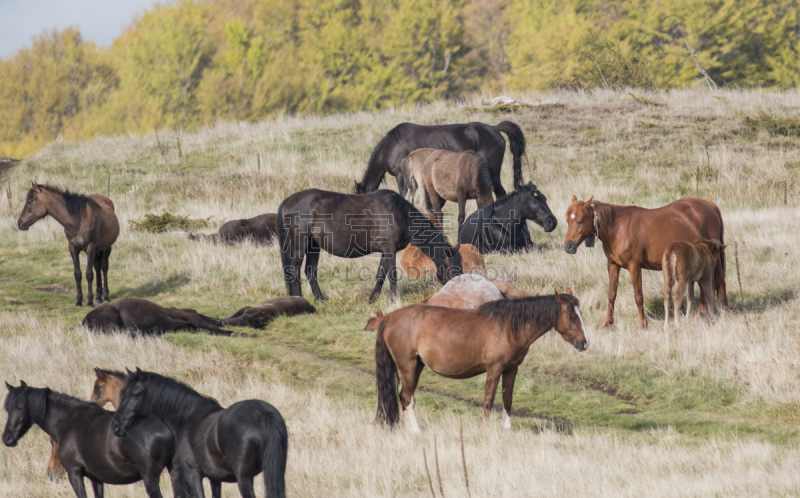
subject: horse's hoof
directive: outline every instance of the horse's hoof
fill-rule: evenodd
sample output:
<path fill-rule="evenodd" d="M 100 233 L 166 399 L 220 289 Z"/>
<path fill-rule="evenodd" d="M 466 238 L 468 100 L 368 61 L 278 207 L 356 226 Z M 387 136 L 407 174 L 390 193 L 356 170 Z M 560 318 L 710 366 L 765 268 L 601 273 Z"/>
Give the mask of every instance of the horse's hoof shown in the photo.
<path fill-rule="evenodd" d="M 87 303 L 87 307 L 94 308 L 94 302 L 91 300 L 90 299 Z"/>
<path fill-rule="evenodd" d="M 602 325 L 601 325 L 600 329 L 607 329 L 612 327 L 613 326 L 613 322 L 606 322 Z"/>
<path fill-rule="evenodd" d="M 49 479 L 53 482 L 56 482 L 63 474 L 64 473 L 55 469 L 47 469 L 47 475 Z"/>

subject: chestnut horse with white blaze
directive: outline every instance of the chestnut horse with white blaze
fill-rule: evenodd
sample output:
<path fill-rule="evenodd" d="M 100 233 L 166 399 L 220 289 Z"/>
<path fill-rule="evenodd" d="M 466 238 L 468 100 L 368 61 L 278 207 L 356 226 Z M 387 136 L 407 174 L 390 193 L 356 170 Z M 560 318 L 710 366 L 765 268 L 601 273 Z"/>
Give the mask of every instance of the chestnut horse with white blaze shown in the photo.
<path fill-rule="evenodd" d="M 472 309 L 460 309 L 414 304 L 385 315 L 378 328 L 376 340 L 376 379 L 378 395 L 377 421 L 393 426 L 399 422 L 398 399 L 396 381 L 398 371 L 402 382 L 400 399 L 412 432 L 419 432 L 414 410 L 414 395 L 421 373 L 425 366 L 445 377 L 463 379 L 487 373 L 483 409 L 483 421 L 487 422 L 499 382 L 502 377 L 503 411 L 502 427 L 509 428 L 514 383 L 519 367 L 524 360 L 532 343 L 547 332 L 554 328 L 579 351 L 584 351 L 588 345 L 577 298 L 569 294 L 557 294 L 553 295 L 493 301 Z"/>
<path fill-rule="evenodd" d="M 601 240 L 607 260 L 609 279 L 608 306 L 603 328 L 611 326 L 614 322 L 614 308 L 620 269 L 625 267 L 630 273 L 639 315 L 639 326 L 644 329 L 647 325 L 647 318 L 644 314 L 641 269 L 662 271 L 662 258 L 668 246 L 675 242 L 687 240 L 714 239 L 724 242 L 724 223 L 719 209 L 712 201 L 692 198 L 678 200 L 666 206 L 650 209 L 634 206 L 623 206 L 604 203 L 590 199 L 584 202 L 573 196 L 571 205 L 567 208 L 567 221 L 568 225 L 564 248 L 567 253 L 575 254 L 580 244 L 585 241 L 587 247 L 593 247 L 595 237 Z M 714 279 L 717 297 L 722 306 L 728 307 L 725 279 L 725 254 L 723 250 L 715 262 Z M 701 300 L 699 311 L 705 312 L 705 304 Z"/>

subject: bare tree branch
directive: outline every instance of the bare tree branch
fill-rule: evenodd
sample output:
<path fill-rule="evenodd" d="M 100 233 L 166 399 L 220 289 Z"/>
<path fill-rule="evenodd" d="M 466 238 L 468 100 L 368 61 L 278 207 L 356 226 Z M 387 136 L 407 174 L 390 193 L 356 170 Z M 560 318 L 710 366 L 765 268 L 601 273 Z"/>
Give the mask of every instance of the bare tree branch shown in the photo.
<path fill-rule="evenodd" d="M 687 38 L 684 38 L 685 43 L 694 61 L 696 66 L 705 79 L 705 80 L 709 87 L 709 89 L 718 89 L 718 86 L 698 62 L 695 51 L 689 46 Z"/>

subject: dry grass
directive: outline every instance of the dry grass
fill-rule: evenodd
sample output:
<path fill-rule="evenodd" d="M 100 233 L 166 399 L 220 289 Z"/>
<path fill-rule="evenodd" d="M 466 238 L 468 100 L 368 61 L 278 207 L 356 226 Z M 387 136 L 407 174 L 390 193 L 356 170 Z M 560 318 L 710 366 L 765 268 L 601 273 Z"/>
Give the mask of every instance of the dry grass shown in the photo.
<path fill-rule="evenodd" d="M 409 496 L 430 493 L 421 451 L 424 446 L 438 494 L 432 437 L 436 434 L 445 495 L 465 496 L 458 433 L 463 422 L 472 496 L 564 495 L 574 493 L 615 496 L 777 495 L 796 493 L 800 410 L 800 309 L 798 305 L 800 209 L 800 150 L 796 139 L 749 129 L 743 122 L 746 116 L 800 114 L 800 92 L 685 91 L 636 94 L 664 106 L 644 105 L 622 91 L 558 95 L 566 106 L 525 110 L 501 118 L 441 103 L 415 108 L 310 118 L 289 117 L 255 124 L 225 123 L 191 135 L 180 133 L 184 167 L 170 148 L 166 168 L 152 136 L 102 138 L 79 144 L 56 144 L 27 160 L 7 174 L 15 210 L 0 202 L 0 376 L 85 397 L 92 383 L 92 366 L 151 368 L 183 379 L 225 403 L 256 396 L 275 404 L 285 416 L 291 433 L 288 484 L 292 496 Z M 61 226 L 53 221 L 38 223 L 27 232 L 17 232 L 15 222 L 29 180 L 55 183 L 80 191 L 105 193 L 108 171 L 112 179 L 111 192 L 122 226 L 148 212 L 168 212 L 219 221 L 275 211 L 285 195 L 310 186 L 349 192 L 363 170 L 372 147 L 386 131 L 399 122 L 441 123 L 474 120 L 494 123 L 504 118 L 520 124 L 530 145 L 525 175 L 539 185 L 560 221 L 572 196 L 655 207 L 694 194 L 713 199 L 723 209 L 727 244 L 738 243 L 744 296 L 739 295 L 732 254 L 728 258 L 728 286 L 732 309 L 711 324 L 694 318 L 666 336 L 661 330 L 663 284 L 659 272 L 644 273 L 644 291 L 652 327 L 640 332 L 629 278 L 623 271 L 617 302 L 617 327 L 599 332 L 605 310 L 607 279 L 603 251 L 580 248 L 576 257 L 563 252 L 564 225 L 551 234 L 530 230 L 542 250 L 520 255 L 489 255 L 487 264 L 512 276 L 519 286 L 538 294 L 572 287 L 580 297 L 592 348 L 580 356 L 552 334 L 535 345 L 521 370 L 514 403 L 525 416 L 514 419 L 511 433 L 477 425 L 482 379 L 452 382 L 424 373 L 418 408 L 424 434 L 418 437 L 373 426 L 374 392 L 370 375 L 372 338 L 358 331 L 374 308 L 366 304 L 378 263 L 375 259 L 347 261 L 323 255 L 330 277 L 320 285 L 332 300 L 321 305 L 319 316 L 297 320 L 281 319 L 255 339 L 245 341 L 184 334 L 153 340 L 93 336 L 78 328 L 83 311 L 72 308 L 72 295 L 45 294 L 34 288 L 61 283 L 74 292 Z M 123 230 L 111 259 L 111 297 L 138 296 L 219 315 L 284 293 L 278 249 L 245 244 L 232 247 L 187 241 L 183 232 L 156 234 Z M 43 474 L 49 444 L 37 428 L 14 449 L 0 448 L 0 495 L 70 496 L 67 481 L 51 484 Z M 403 281 L 400 304 L 383 297 L 378 306 L 385 310 L 407 304 L 436 289 L 436 284 Z M 142 495 L 141 486 L 110 488 L 110 496 Z M 341 275 L 355 276 L 365 266 L 365 278 L 342 281 Z M 512 184 L 508 158 L 502 180 Z M 176 143 L 172 134 L 161 134 L 162 144 Z M 783 181 L 787 182 L 788 204 L 783 205 Z"/>

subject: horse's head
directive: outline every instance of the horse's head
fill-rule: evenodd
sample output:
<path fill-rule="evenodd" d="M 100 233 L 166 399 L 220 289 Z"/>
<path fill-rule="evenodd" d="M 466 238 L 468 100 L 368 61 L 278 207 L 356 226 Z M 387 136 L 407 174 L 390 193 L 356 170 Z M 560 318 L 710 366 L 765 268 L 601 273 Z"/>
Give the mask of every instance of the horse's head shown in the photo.
<path fill-rule="evenodd" d="M 566 294 L 555 293 L 555 299 L 560 307 L 559 316 L 555 328 L 568 343 L 573 344 L 578 351 L 585 351 L 589 345 L 579 307 L 579 300 L 573 296 L 571 290 L 568 290 Z"/>
<path fill-rule="evenodd" d="M 137 420 L 147 416 L 146 409 L 147 409 L 148 381 L 147 376 L 137 367 L 136 372 L 129 372 L 124 385 L 120 394 L 120 399 L 118 407 L 112 418 L 111 425 L 112 432 L 117 436 L 124 436 Z"/>
<path fill-rule="evenodd" d="M 4 405 L 8 418 L 2 436 L 3 443 L 8 447 L 14 447 L 22 436 L 23 437 L 33 424 L 33 420 L 29 406 L 29 389 L 25 382 L 21 380 L 21 384 L 18 388 L 5 383 L 8 390 Z"/>
<path fill-rule="evenodd" d="M 48 214 L 47 205 L 44 198 L 45 189 L 41 186 L 32 181 L 32 186 L 27 193 L 26 198 L 26 202 L 20 215 L 17 223 L 19 230 L 26 230 L 37 221 Z"/>
<path fill-rule="evenodd" d="M 525 218 L 530 219 L 539 225 L 543 227 L 546 232 L 551 232 L 557 227 L 557 220 L 550 209 L 544 194 L 538 190 L 537 186 L 531 182 L 526 185 L 521 186 L 518 190 L 524 193 L 522 211 Z"/>
<path fill-rule="evenodd" d="M 96 378 L 90 398 L 90 401 L 102 406 L 109 402 L 117 408 L 119 405 L 121 392 L 124 385 L 124 381 L 116 376 L 111 372 L 95 368 Z"/>
<path fill-rule="evenodd" d="M 593 247 L 597 233 L 595 223 L 595 212 L 593 204 L 593 197 L 584 202 L 579 200 L 573 195 L 572 202 L 567 211 L 567 232 L 564 247 L 565 251 L 570 254 L 575 254 L 580 244 L 585 241 L 587 247 Z"/>
<path fill-rule="evenodd" d="M 454 248 L 450 247 L 438 248 L 434 250 L 443 250 L 444 256 L 440 264 L 437 264 L 437 278 L 443 285 L 451 279 L 463 273 L 461 257 L 459 250 L 461 245 L 459 242 Z"/>
<path fill-rule="evenodd" d="M 723 251 L 727 246 L 726 244 L 722 244 L 719 240 L 713 239 L 702 239 L 697 242 L 704 244 L 708 247 L 712 254 L 712 255 L 716 255 Z"/>
<path fill-rule="evenodd" d="M 383 320 L 384 314 L 381 310 L 377 310 L 376 317 L 370 317 L 367 322 L 363 330 L 364 331 L 377 330 L 379 327 L 382 320 Z"/>

